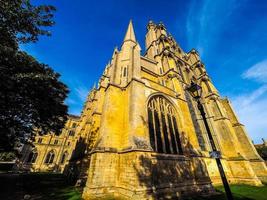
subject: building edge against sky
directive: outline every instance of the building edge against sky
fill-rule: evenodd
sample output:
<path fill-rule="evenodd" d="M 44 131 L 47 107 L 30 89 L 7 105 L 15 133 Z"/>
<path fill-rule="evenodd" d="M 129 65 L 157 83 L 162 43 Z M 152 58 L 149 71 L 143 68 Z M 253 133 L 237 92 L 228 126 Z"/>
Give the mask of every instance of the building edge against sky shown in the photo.
<path fill-rule="evenodd" d="M 120 50 L 115 48 L 111 59 L 99 81 L 98 86 L 93 88 L 88 96 L 75 131 L 75 135 L 79 136 L 79 140 L 86 145 L 85 157 L 76 159 L 73 163 L 87 163 L 81 169 L 82 178 L 87 181 L 82 196 L 87 199 L 108 195 L 122 196 L 131 199 L 145 199 L 168 198 L 172 196 L 184 196 L 196 193 L 213 193 L 212 183 L 217 184 L 221 182 L 215 160 L 210 158 L 209 153 L 211 149 L 206 131 L 195 101 L 191 97 L 186 90 L 191 81 L 198 83 L 203 89 L 203 96 L 202 101 L 208 116 L 208 122 L 217 147 L 221 151 L 223 164 L 228 180 L 233 183 L 260 185 L 262 181 L 267 182 L 267 170 L 264 162 L 257 153 L 244 127 L 239 121 L 228 99 L 221 98 L 206 71 L 205 66 L 201 61 L 198 54 L 194 49 L 186 54 L 172 36 L 168 34 L 163 23 L 154 24 L 151 20 L 147 26 L 145 55 L 140 54 L 141 48 L 136 40 L 132 22 L 130 22 Z"/>
<path fill-rule="evenodd" d="M 262 180 L 266 180 L 267 175 L 266 166 L 257 153 L 246 133 L 244 127 L 238 120 L 228 100 L 222 99 L 207 74 L 204 66 L 195 50 L 186 54 L 168 33 L 162 23 L 157 25 L 152 22 L 147 25 L 146 44 L 146 52 L 144 56 L 140 55 L 140 47 L 136 39 L 131 21 L 120 50 L 115 49 L 110 64 L 106 68 L 99 82 L 98 88 L 93 90 L 89 97 L 89 101 L 83 111 L 81 119 L 89 117 L 94 125 L 85 125 L 84 128 L 100 129 L 92 132 L 93 145 L 90 151 L 90 164 L 86 186 L 84 192 L 84 197 L 89 197 L 106 193 L 117 193 L 132 198 L 144 198 L 148 195 L 152 197 L 170 194 L 177 195 L 206 190 L 210 185 L 206 175 L 215 183 L 220 181 L 215 161 L 209 158 L 210 147 L 202 120 L 194 102 L 184 89 L 193 81 L 202 86 L 204 95 L 203 102 L 209 118 L 209 123 L 218 148 L 222 153 L 224 166 L 229 180 L 233 183 L 246 183 L 260 185 Z M 87 110 L 92 110 L 91 114 Z"/>

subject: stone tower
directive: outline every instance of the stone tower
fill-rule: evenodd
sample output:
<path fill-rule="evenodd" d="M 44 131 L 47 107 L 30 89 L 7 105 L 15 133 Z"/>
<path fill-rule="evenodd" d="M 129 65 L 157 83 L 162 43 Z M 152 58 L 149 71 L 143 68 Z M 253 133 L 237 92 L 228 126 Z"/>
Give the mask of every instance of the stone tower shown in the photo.
<path fill-rule="evenodd" d="M 220 176 L 214 159 L 209 157 L 210 146 L 203 122 L 194 101 L 186 91 L 187 87 L 193 80 L 203 87 L 203 96 L 202 101 L 208 116 L 208 120 L 217 148 L 222 152 L 222 162 L 230 183 L 244 183 L 260 185 L 262 180 L 266 180 L 267 174 L 266 166 L 257 153 L 243 126 L 238 120 L 230 104 L 229 100 L 221 98 L 206 71 L 196 50 L 192 50 L 188 53 L 184 52 L 171 35 L 167 33 L 165 26 L 161 23 L 155 24 L 151 21 L 147 24 L 146 45 L 145 55 L 140 54 L 141 49 L 136 39 L 131 20 L 120 49 L 115 48 L 111 59 L 99 81 L 98 86 L 93 88 L 89 94 L 82 113 L 80 123 L 77 129 L 88 145 L 86 152 L 89 162 L 86 185 L 83 194 L 84 199 L 97 198 L 101 196 L 120 196 L 129 199 L 152 199 L 178 197 L 198 193 L 208 193 L 213 191 L 211 183 L 220 183 Z"/>

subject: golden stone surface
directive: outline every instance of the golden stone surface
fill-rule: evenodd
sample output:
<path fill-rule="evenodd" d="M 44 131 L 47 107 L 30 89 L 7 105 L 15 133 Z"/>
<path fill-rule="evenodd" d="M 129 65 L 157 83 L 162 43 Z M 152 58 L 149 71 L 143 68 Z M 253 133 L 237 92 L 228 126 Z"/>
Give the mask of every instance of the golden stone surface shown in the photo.
<path fill-rule="evenodd" d="M 182 50 L 172 37 L 168 35 L 163 24 L 155 24 L 150 22 L 147 28 L 145 53 L 142 57 L 140 46 L 136 40 L 132 23 L 130 23 L 120 50 L 115 49 L 111 59 L 99 81 L 98 86 L 93 88 L 89 94 L 76 129 L 74 140 L 83 139 L 87 146 L 86 155 L 89 161 L 89 166 L 84 169 L 87 179 L 83 194 L 83 199 L 95 199 L 105 196 L 113 196 L 128 199 L 164 199 L 202 193 L 206 194 L 214 192 L 212 184 L 222 184 L 215 160 L 208 156 L 211 149 L 206 131 L 195 101 L 189 95 L 186 91 L 187 86 L 194 81 L 203 87 L 203 102 L 211 131 L 217 147 L 221 152 L 223 166 L 230 183 L 261 185 L 267 178 L 267 170 L 265 164 L 256 151 L 244 127 L 239 121 L 228 99 L 221 98 L 207 73 L 204 65 L 201 61 L 198 54 L 194 49 L 187 53 Z M 157 115 L 153 109 L 153 120 L 149 125 L 148 102 L 158 96 L 165 99 L 175 111 L 173 115 L 177 124 L 177 131 L 174 127 L 174 121 L 168 121 L 168 107 L 162 108 L 164 112 Z M 37 151 L 44 156 L 51 148 L 58 152 L 64 152 L 62 145 L 56 146 L 46 141 L 49 145 L 36 145 Z M 163 135 L 156 137 L 156 141 L 163 141 L 163 152 L 157 152 L 152 148 L 151 139 L 157 133 Z M 176 144 L 179 136 L 182 153 L 174 154 L 175 145 L 172 140 L 171 134 L 176 135 Z M 47 170 L 47 166 L 38 159 L 32 170 Z M 44 141 L 53 140 L 55 136 L 43 136 Z M 72 119 L 67 122 L 65 130 L 69 130 Z M 167 143 L 171 146 L 171 153 L 167 153 Z M 67 136 L 62 133 L 62 140 L 68 141 Z M 74 151 L 74 141 L 73 146 L 69 147 L 68 151 Z M 154 116 L 159 116 L 159 122 L 157 120 Z M 154 131 L 152 137 L 150 129 Z M 168 138 L 167 141 L 161 138 Z"/>

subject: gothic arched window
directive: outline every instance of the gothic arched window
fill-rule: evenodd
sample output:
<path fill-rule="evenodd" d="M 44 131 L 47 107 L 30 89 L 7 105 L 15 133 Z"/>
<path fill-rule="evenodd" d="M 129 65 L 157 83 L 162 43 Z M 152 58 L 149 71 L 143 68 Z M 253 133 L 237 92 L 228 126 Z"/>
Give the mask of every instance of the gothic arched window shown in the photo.
<path fill-rule="evenodd" d="M 55 155 L 55 154 L 53 150 L 49 152 L 46 157 L 45 162 L 46 164 L 50 164 L 53 163 Z"/>
<path fill-rule="evenodd" d="M 35 163 L 36 159 L 37 159 L 38 153 L 35 151 L 31 151 L 33 152 L 30 152 L 27 162 L 30 163 Z"/>
<path fill-rule="evenodd" d="M 63 164 L 64 164 L 68 155 L 67 151 L 66 153 L 65 151 L 63 155 L 62 155 L 60 163 Z"/>
<path fill-rule="evenodd" d="M 162 96 L 155 96 L 149 100 L 148 107 L 148 117 L 149 129 L 150 143 L 153 150 L 160 153 L 177 154 L 182 154 L 182 149 L 178 129 L 175 110 L 173 106 L 167 99 Z"/>

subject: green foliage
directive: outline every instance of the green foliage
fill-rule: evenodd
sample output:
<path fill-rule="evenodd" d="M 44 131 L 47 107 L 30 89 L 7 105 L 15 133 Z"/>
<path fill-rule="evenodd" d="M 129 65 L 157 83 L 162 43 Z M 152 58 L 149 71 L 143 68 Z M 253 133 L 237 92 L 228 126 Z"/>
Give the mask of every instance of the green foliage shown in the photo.
<path fill-rule="evenodd" d="M 258 147 L 256 148 L 260 156 L 265 160 L 267 160 L 267 147 L 265 146 L 261 147 Z"/>
<path fill-rule="evenodd" d="M 43 35 L 50 35 L 50 32 L 44 28 L 53 25 L 53 15 L 54 7 L 45 5 L 37 6 L 32 5 L 29 0 L 0 0 L 0 93 L 0 151 L 12 151 L 19 143 L 32 139 L 37 130 L 42 134 L 50 132 L 59 133 L 67 118 L 67 106 L 63 103 L 68 93 L 67 86 L 59 80 L 60 74 L 56 73 L 47 65 L 40 63 L 34 58 L 26 53 L 18 49 L 18 43 L 34 42 L 38 41 L 38 36 Z"/>
<path fill-rule="evenodd" d="M 18 42 L 26 43 L 29 42 L 34 42 L 38 41 L 38 35 L 50 35 L 51 33 L 47 30 L 42 28 L 51 26 L 54 24 L 53 17 L 53 11 L 55 11 L 55 7 L 47 5 L 35 6 L 31 4 L 30 0 L 0 0 L 0 40 L 2 45 L 12 47 L 17 47 Z"/>
<path fill-rule="evenodd" d="M 1 153 L 0 154 L 0 161 L 5 162 L 10 162 L 15 160 L 16 156 L 14 153 L 15 152 L 3 152 Z"/>

